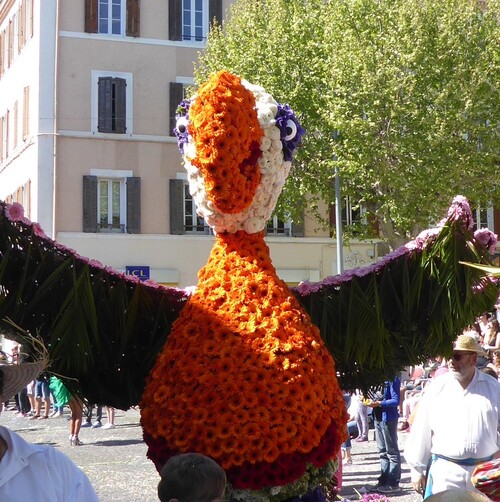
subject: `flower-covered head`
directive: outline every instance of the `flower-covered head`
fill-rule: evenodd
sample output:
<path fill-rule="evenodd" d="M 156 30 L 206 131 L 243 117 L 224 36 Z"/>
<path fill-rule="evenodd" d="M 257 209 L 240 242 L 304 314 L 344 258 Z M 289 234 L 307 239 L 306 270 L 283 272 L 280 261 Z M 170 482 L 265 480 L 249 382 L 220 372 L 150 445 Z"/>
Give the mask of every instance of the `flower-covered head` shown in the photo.
<path fill-rule="evenodd" d="M 271 216 L 290 169 L 292 153 L 300 142 L 304 132 L 289 106 L 279 104 L 261 87 L 253 85 L 224 70 L 214 75 L 201 87 L 190 103 L 182 102 L 179 109 L 176 131 L 179 145 L 183 153 L 191 192 L 198 209 L 198 213 L 216 233 L 227 232 L 234 233 L 241 230 L 251 233 L 262 231 Z"/>

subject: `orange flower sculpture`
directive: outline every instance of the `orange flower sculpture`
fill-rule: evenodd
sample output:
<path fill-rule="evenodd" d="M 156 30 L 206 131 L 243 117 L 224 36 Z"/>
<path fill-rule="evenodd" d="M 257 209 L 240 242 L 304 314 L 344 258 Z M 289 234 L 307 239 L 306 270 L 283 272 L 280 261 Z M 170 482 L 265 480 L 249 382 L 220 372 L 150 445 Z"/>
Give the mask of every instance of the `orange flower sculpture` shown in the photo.
<path fill-rule="evenodd" d="M 176 321 L 165 346 L 150 374 L 141 404 L 141 420 L 149 456 L 159 469 L 170 456 L 181 452 L 196 451 L 210 456 L 224 467 L 233 488 L 260 490 L 264 487 L 285 485 L 294 482 L 306 473 L 308 466 L 321 467 L 336 456 L 346 436 L 346 414 L 343 398 L 337 382 L 334 361 L 322 342 L 318 331 L 287 286 L 276 274 L 264 238 L 263 227 L 269 216 L 256 210 L 246 218 L 262 219 L 261 228 L 251 233 L 243 229 L 219 231 L 207 264 L 199 273 L 198 287 Z M 202 200 L 199 205 L 204 216 L 216 216 L 216 227 L 232 227 L 236 214 L 251 209 L 269 175 L 275 177 L 268 161 L 272 158 L 278 172 L 287 171 L 289 161 L 276 159 L 276 152 L 288 147 L 291 111 L 286 110 L 288 129 L 279 134 L 267 134 L 272 128 L 280 130 L 277 117 L 282 109 L 263 89 L 252 86 L 225 71 L 213 76 L 195 97 L 189 109 L 185 154 L 191 181 L 206 180 L 206 190 L 192 189 Z M 244 130 L 240 133 L 223 134 L 238 125 Z M 214 136 L 225 138 L 224 147 Z"/>

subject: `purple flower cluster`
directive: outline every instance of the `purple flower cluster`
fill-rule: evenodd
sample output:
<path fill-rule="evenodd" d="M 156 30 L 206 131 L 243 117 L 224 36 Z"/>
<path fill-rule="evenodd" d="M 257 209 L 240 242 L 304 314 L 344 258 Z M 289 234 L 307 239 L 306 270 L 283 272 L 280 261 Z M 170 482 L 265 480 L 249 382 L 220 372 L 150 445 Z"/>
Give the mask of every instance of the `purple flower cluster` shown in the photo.
<path fill-rule="evenodd" d="M 188 117 L 190 105 L 191 104 L 190 100 L 184 99 L 178 106 L 176 110 L 176 125 L 173 131 L 177 139 L 178 147 L 181 153 L 183 154 L 184 148 L 184 144 L 188 144 L 188 132 L 187 128 L 189 123 L 189 117 Z"/>
<path fill-rule="evenodd" d="M 364 494 L 362 498 L 362 502 L 389 502 L 389 498 L 384 495 L 379 494 L 375 493 L 371 493 L 369 494 Z"/>
<path fill-rule="evenodd" d="M 468 230 L 473 230 L 474 222 L 471 209 L 468 200 L 463 196 L 460 195 L 453 198 L 452 204 L 448 212 L 447 218 L 456 221 L 461 221 Z"/>
<path fill-rule="evenodd" d="M 498 236 L 487 228 L 482 228 L 475 231 L 474 236 L 475 240 L 480 244 L 486 248 L 491 255 L 495 254 L 496 247 L 498 240 Z"/>
<path fill-rule="evenodd" d="M 283 147 L 283 156 L 285 161 L 291 161 L 294 151 L 300 144 L 305 131 L 299 123 L 293 111 L 288 104 L 283 105 L 278 103 L 278 111 L 276 117 L 276 125 L 280 130 L 280 137 Z"/>

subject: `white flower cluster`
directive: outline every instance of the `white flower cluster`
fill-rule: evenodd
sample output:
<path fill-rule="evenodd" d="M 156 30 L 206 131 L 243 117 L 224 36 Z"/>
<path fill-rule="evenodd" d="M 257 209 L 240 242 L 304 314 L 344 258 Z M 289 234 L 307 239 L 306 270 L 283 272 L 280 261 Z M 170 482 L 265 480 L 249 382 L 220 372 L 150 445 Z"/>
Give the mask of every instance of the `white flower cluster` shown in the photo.
<path fill-rule="evenodd" d="M 196 202 L 198 215 L 204 218 L 206 223 L 217 233 L 227 232 L 232 233 L 243 230 L 250 234 L 262 231 L 271 216 L 290 170 L 291 162 L 284 160 L 282 152 L 282 143 L 280 137 L 280 130 L 276 125 L 275 117 L 278 111 L 277 101 L 260 86 L 253 85 L 242 79 L 243 85 L 254 94 L 256 101 L 256 109 L 258 120 L 263 131 L 260 146 L 262 153 L 258 161 L 261 172 L 261 181 L 257 189 L 251 205 L 242 212 L 235 214 L 227 214 L 221 211 L 209 200 L 204 187 L 204 180 L 197 167 L 188 160 L 196 156 L 195 146 L 190 135 L 184 149 L 185 167 L 187 171 L 191 194 Z"/>

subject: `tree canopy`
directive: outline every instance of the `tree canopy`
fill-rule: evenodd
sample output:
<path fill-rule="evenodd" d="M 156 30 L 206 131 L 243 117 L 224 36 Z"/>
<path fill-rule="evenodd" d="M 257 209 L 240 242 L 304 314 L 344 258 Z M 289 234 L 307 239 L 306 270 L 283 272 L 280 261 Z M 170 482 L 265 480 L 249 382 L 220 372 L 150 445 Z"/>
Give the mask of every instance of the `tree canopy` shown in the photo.
<path fill-rule="evenodd" d="M 237 0 L 222 27 L 213 26 L 205 49 L 195 67 L 196 80 L 203 81 L 213 70 L 228 69 L 253 83 L 263 85 L 277 100 L 291 105 L 307 132 L 278 205 L 278 215 L 299 218 L 305 203 L 320 218 L 325 217 L 318 208 L 320 201 L 334 203 L 334 173 L 336 164 L 342 177 L 343 194 L 360 203 L 394 247 L 414 236 L 442 214 L 454 195 L 462 194 L 481 207 L 500 203 L 499 156 L 500 81 L 500 0 L 491 0 L 481 7 L 472 0 L 451 0 L 444 2 L 427 0 Z"/>

